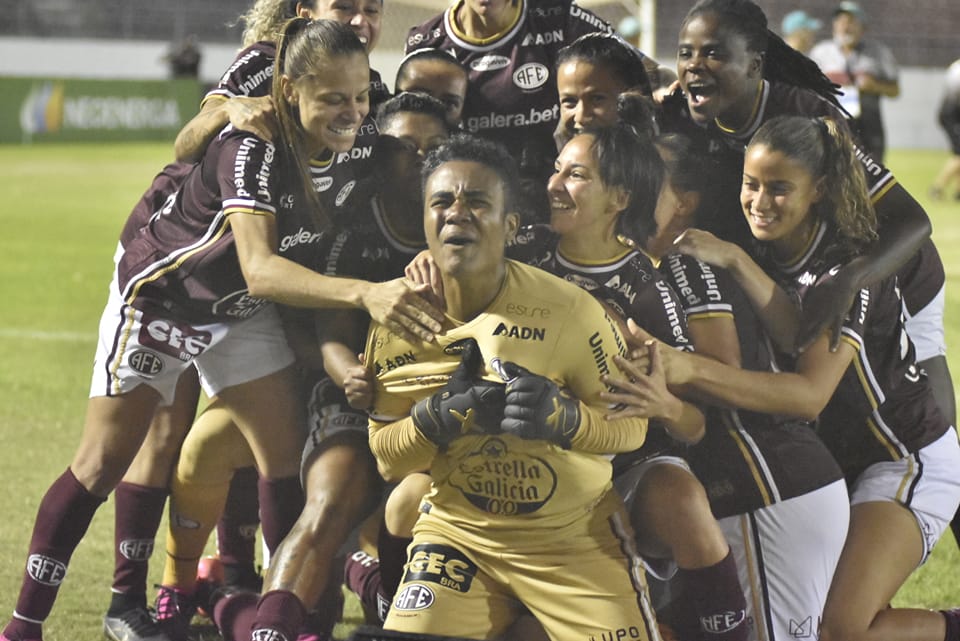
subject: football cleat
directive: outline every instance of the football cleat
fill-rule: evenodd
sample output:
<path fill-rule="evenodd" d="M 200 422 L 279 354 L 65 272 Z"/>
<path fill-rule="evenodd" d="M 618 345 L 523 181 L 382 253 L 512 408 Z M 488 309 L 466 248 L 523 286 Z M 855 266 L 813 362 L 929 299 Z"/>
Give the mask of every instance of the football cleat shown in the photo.
<path fill-rule="evenodd" d="M 224 584 L 224 566 L 218 556 L 206 556 L 199 560 L 197 574 L 197 587 L 194 600 L 197 606 L 197 613 L 207 618 L 211 616 L 206 607 L 211 593 Z"/>
<path fill-rule="evenodd" d="M 158 591 L 155 608 L 155 616 L 157 624 L 171 641 L 188 641 L 191 621 L 196 611 L 196 607 L 193 597 L 177 589 L 164 586 L 158 586 Z"/>
<path fill-rule="evenodd" d="M 105 615 L 103 621 L 103 630 L 104 636 L 112 641 L 172 641 L 154 620 L 146 609 L 142 607 L 134 607 L 115 616 Z"/>

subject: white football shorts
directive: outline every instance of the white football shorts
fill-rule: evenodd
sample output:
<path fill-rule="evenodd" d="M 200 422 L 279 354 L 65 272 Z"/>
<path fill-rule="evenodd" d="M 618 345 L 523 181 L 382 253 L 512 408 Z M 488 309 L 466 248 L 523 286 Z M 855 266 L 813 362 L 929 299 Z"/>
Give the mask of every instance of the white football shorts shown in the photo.
<path fill-rule="evenodd" d="M 142 384 L 150 385 L 162 395 L 161 405 L 172 404 L 178 378 L 187 367 L 195 366 L 200 373 L 201 383 L 208 396 L 215 396 L 223 389 L 261 378 L 281 370 L 294 362 L 294 355 L 287 343 L 278 312 L 273 305 L 268 305 L 249 318 L 225 323 L 194 324 L 170 318 L 144 313 L 124 303 L 118 288 L 115 275 L 110 287 L 110 295 L 100 321 L 98 343 L 89 397 L 114 396 L 127 392 Z"/>
<path fill-rule="evenodd" d="M 951 427 L 937 440 L 909 456 L 896 461 L 873 463 L 854 481 L 851 493 L 851 505 L 874 501 L 895 501 L 910 510 L 916 519 L 923 535 L 924 547 L 922 558 L 924 563 L 936 543 L 955 515 L 960 504 L 960 447 L 956 431 Z"/>
<path fill-rule="evenodd" d="M 921 362 L 937 356 L 946 355 L 946 345 L 944 323 L 945 295 L 945 286 L 943 286 L 932 300 L 915 314 L 911 317 L 904 304 L 903 309 L 905 321 L 905 329 L 915 348 L 917 361 Z"/>
<path fill-rule="evenodd" d="M 791 641 L 817 638 L 821 614 L 839 557 L 843 548 L 849 524 L 849 500 L 844 480 L 839 480 L 821 488 L 749 513 L 720 519 L 719 523 L 734 555 L 747 604 L 746 612 L 750 641 Z"/>

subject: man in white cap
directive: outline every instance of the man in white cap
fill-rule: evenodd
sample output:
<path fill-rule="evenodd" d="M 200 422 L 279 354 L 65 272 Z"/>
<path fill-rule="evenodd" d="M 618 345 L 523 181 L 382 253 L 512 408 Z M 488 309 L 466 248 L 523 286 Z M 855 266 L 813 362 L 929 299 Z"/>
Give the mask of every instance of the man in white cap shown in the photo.
<path fill-rule="evenodd" d="M 860 141 L 876 160 L 882 162 L 885 149 L 885 136 L 881 117 L 880 100 L 882 96 L 897 97 L 900 91 L 897 64 L 890 49 L 876 41 L 863 39 L 867 17 L 860 5 L 855 2 L 843 0 L 833 12 L 833 39 L 818 43 L 810 52 L 809 57 L 819 64 L 825 74 L 842 88 L 841 103 L 853 118 L 852 124 L 856 127 Z"/>
<path fill-rule="evenodd" d="M 781 22 L 781 33 L 784 41 L 799 52 L 806 54 L 810 51 L 814 44 L 817 33 L 822 25 L 821 21 L 812 17 L 805 10 L 794 10 L 787 14 Z"/>

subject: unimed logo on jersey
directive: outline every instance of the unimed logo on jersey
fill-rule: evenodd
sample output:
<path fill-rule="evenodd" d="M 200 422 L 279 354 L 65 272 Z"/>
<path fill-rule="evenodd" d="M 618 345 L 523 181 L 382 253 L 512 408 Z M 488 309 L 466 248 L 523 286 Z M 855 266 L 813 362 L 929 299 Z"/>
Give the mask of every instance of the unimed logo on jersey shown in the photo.
<path fill-rule="evenodd" d="M 57 560 L 47 556 L 39 554 L 31 554 L 27 560 L 27 572 L 31 579 L 44 585 L 51 586 L 59 586 L 65 577 L 67 569 L 65 564 Z"/>
<path fill-rule="evenodd" d="M 154 548 L 154 539 L 126 539 L 121 542 L 119 546 L 119 551 L 124 558 L 135 561 L 145 561 L 151 556 Z"/>
<path fill-rule="evenodd" d="M 416 583 L 408 585 L 402 589 L 395 599 L 393 607 L 397 610 L 404 611 L 411 611 L 427 609 L 435 602 L 435 596 L 432 590 L 426 585 Z"/>
<path fill-rule="evenodd" d="M 462 593 L 468 592 L 477 571 L 477 566 L 468 558 L 458 550 L 448 546 L 433 544 L 416 545 L 410 552 L 410 560 L 406 566 L 403 582 L 408 583 L 419 581 L 435 583 Z"/>

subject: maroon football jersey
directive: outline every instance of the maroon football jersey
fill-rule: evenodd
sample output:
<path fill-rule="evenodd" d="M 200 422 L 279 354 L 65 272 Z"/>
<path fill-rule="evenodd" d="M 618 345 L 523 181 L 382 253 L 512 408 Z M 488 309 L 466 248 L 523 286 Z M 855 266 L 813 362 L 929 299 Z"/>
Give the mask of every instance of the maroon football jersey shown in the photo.
<path fill-rule="evenodd" d="M 442 13 L 411 29 L 406 40 L 405 52 L 423 48 L 435 48 L 450 52 L 467 68 L 469 81 L 462 123 L 467 131 L 498 141 L 508 148 L 521 166 L 552 167 L 556 154 L 553 132 L 560 117 L 555 72 L 557 51 L 583 34 L 597 31 L 612 32 L 612 27 L 594 14 L 569 0 L 519 0 L 521 6 L 517 21 L 495 40 L 480 44 L 463 33 L 455 23 L 454 17 L 462 2 L 457 3 Z"/>
<path fill-rule="evenodd" d="M 809 423 L 791 418 L 742 410 L 708 407 L 705 437 L 701 441 L 688 449 L 686 458 L 706 490 L 714 515 L 718 518 L 745 513 L 804 494 L 842 478 L 841 471 L 831 454 Z M 739 340 L 742 368 L 755 371 L 769 371 L 773 369 L 768 340 L 763 340 L 763 328 L 738 284 L 726 271 L 716 269 L 689 256 L 674 254 L 663 258 L 659 270 L 678 294 L 689 322 L 707 318 L 728 317 L 735 322 Z"/>
<path fill-rule="evenodd" d="M 625 248 L 621 256 L 603 263 L 579 263 L 561 255 L 558 248 L 559 236 L 546 225 L 532 225 L 521 228 L 507 247 L 507 257 L 541 268 L 589 292 L 624 320 L 630 318 L 652 335 L 673 348 L 692 350 L 682 306 L 675 292 L 642 252 Z M 644 446 L 639 451 L 618 455 L 614 462 L 615 475 L 637 460 L 667 453 L 678 454 L 679 444 L 667 435 L 664 429 L 649 430 Z"/>
<path fill-rule="evenodd" d="M 662 123 L 668 130 L 679 130 L 698 142 L 717 176 L 719 206 L 704 228 L 747 249 L 752 245 L 752 236 L 741 209 L 739 199 L 745 146 L 763 123 L 778 116 L 830 117 L 846 128 L 847 120 L 840 110 L 814 92 L 784 83 L 764 81 L 755 112 L 747 125 L 735 133 L 711 123 L 706 127 L 695 126 L 685 117 L 686 101 L 668 101 L 667 111 Z M 928 239 L 917 253 L 898 271 L 905 304 L 912 314 L 929 304 L 945 284 L 945 275 L 942 262 L 932 240 Z M 889 196 L 900 195 L 907 198 L 902 187 L 890 170 L 858 148 L 857 152 L 864 169 L 870 197 L 881 214 L 883 200 Z M 895 216 L 900 212 L 889 212 Z"/>
<path fill-rule="evenodd" d="M 914 348 L 903 326 L 902 302 L 897 277 L 893 275 L 859 292 L 842 327 L 842 340 L 856 349 L 856 354 L 820 418 L 818 432 L 838 460 L 850 481 L 868 465 L 882 461 L 898 460 L 934 442 L 950 428 L 934 398 L 926 376 L 916 366 Z M 838 250 L 830 246 L 830 241 L 838 236 L 835 229 L 821 220 L 810 246 L 799 259 L 789 264 L 778 263 L 761 251 L 760 258 L 768 272 L 788 291 L 795 291 L 801 301 L 809 288 L 835 275 L 844 261 Z M 781 370 L 794 370 L 793 356 L 778 354 Z"/>
<path fill-rule="evenodd" d="M 324 204 L 333 209 L 342 206 L 359 179 L 367 175 L 372 167 L 372 155 L 378 132 L 372 116 L 368 115 L 362 124 L 353 147 L 350 151 L 341 153 L 315 165 L 314 170 L 317 179 L 316 186 Z M 204 101 L 214 96 L 229 98 L 240 96 L 256 97 L 267 96 L 271 93 L 276 46 L 273 42 L 257 42 L 242 50 L 215 87 L 206 94 Z M 387 98 L 389 93 L 378 72 L 371 68 L 370 75 L 371 90 L 370 95 L 371 113 L 375 106 Z"/>
<path fill-rule="evenodd" d="M 229 217 L 241 215 L 261 215 L 276 218 L 279 239 L 277 251 L 288 258 L 315 269 L 320 232 L 313 202 L 303 191 L 301 175 L 297 167 L 287 166 L 286 154 L 278 153 L 274 145 L 249 134 L 229 127 L 210 143 L 202 160 L 194 168 L 177 191 L 139 227 L 128 225 L 122 240 L 123 252 L 118 264 L 119 286 L 126 302 L 144 311 L 152 310 L 194 322 L 210 322 L 246 318 L 260 310 L 268 302 L 250 296 L 238 260 Z M 144 212 L 135 210 L 132 216 L 140 218 Z"/>

